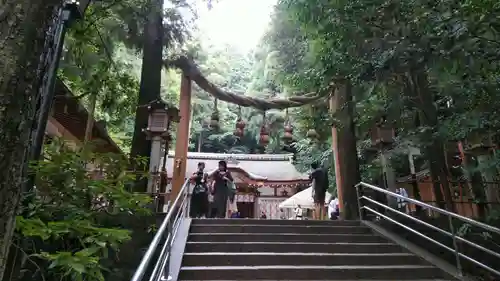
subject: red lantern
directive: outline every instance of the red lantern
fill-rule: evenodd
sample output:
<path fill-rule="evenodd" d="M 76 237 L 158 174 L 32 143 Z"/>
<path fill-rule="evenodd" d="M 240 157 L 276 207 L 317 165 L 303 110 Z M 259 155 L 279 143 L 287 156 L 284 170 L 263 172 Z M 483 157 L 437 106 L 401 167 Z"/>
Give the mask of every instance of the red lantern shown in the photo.
<path fill-rule="evenodd" d="M 285 132 L 282 138 L 285 142 L 291 142 L 293 139 L 293 135 L 289 132 Z"/>
<path fill-rule="evenodd" d="M 244 134 L 243 130 L 239 128 L 236 128 L 234 132 L 233 133 L 234 135 L 238 137 L 242 137 Z"/>
<path fill-rule="evenodd" d="M 260 136 L 259 141 L 261 145 L 266 146 L 269 142 L 269 131 L 267 127 L 268 126 L 263 125 L 260 130 Z"/>
<path fill-rule="evenodd" d="M 265 134 L 261 134 L 260 136 L 259 143 L 264 146 L 266 146 L 269 142 L 269 135 Z"/>
<path fill-rule="evenodd" d="M 288 125 L 287 124 L 284 128 L 284 134 L 282 138 L 286 143 L 289 143 L 293 141 L 293 130 L 292 126 Z"/>

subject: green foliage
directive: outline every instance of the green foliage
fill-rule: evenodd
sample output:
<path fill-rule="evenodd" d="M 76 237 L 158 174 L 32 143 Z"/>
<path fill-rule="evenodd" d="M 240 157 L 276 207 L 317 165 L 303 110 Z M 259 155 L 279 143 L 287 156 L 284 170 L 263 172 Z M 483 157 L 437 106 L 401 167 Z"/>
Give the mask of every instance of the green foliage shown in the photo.
<path fill-rule="evenodd" d="M 335 196 L 337 191 L 336 186 L 335 173 L 335 169 L 333 155 L 331 145 L 331 140 L 328 142 L 311 141 L 311 140 L 304 138 L 295 143 L 294 145 L 297 151 L 295 165 L 299 171 L 306 173 L 311 172 L 311 163 L 320 163 L 323 167 L 328 169 L 329 181 L 330 186 L 329 191 L 331 193 Z"/>
<path fill-rule="evenodd" d="M 396 128 L 397 142 L 390 154 L 392 165 L 399 166 L 397 172 L 402 175 L 408 172 L 403 156 L 409 147 L 421 148 L 427 164 L 418 165 L 417 169 L 429 167 L 428 163 L 437 163 L 438 169 L 449 170 L 446 161 L 428 147 L 438 144 L 442 152 L 443 145 L 459 140 L 470 139 L 475 134 L 484 136 L 490 132 L 496 132 L 500 129 L 498 121 L 499 81 L 498 76 L 500 68 L 496 58 L 500 50 L 498 30 L 498 24 L 492 15 L 500 13 L 500 5 L 494 1 L 477 2 L 417 1 L 388 1 L 384 0 L 326 1 L 280 0 L 276 5 L 270 28 L 255 56 L 258 63 L 256 69 L 264 79 L 255 84 L 255 88 L 274 82 L 286 93 L 321 91 L 329 91 L 332 84 L 339 78 L 348 79 L 352 83 L 355 103 L 355 122 L 359 153 L 364 156 L 370 142 L 369 132 L 383 115 Z M 329 131 L 321 132 L 327 122 L 342 126 L 329 114 L 327 106 L 316 106 L 314 112 L 306 107 L 295 110 L 294 117 L 300 139 L 308 128 L 315 128 L 320 134 L 319 146 L 327 144 Z M 377 178 L 381 170 L 377 155 L 372 159 L 362 157 L 362 177 L 366 180 Z M 488 178 L 487 174 L 498 175 L 498 154 L 494 153 L 491 161 L 475 164 L 474 169 L 481 172 L 483 179 Z M 305 143 L 305 149 L 299 146 L 298 162 L 311 160 L 309 148 Z M 266 61 L 273 61 L 272 72 L 264 71 Z"/>
<path fill-rule="evenodd" d="M 117 216 L 121 214 L 128 214 L 140 216 L 150 214 L 147 204 L 151 201 L 149 196 L 130 193 L 126 187 L 134 180 L 134 176 L 126 172 L 128 162 L 121 155 L 101 154 L 92 153 L 89 147 L 73 152 L 58 140 L 46 147 L 46 159 L 33 164 L 33 171 L 36 171 L 36 190 L 25 197 L 21 216 L 17 217 L 16 227 L 19 234 L 33 245 L 33 249 L 28 253 L 41 270 L 40 274 L 47 280 L 104 280 L 103 271 L 107 270 L 102 263 L 111 253 L 119 250 L 119 246 L 130 239 L 131 232 L 125 228 L 108 227 L 100 223 L 102 216 Z"/>
<path fill-rule="evenodd" d="M 278 111 L 266 111 L 266 123 L 270 129 L 270 143 L 265 147 L 259 146 L 258 141 L 261 127 L 263 123 L 263 112 L 248 108 L 241 108 L 241 117 L 246 123 L 243 137 L 239 138 L 233 135 L 240 110 L 236 105 L 219 102 L 217 108 L 220 118 L 219 129 L 209 129 L 210 116 L 214 110 L 214 100 L 209 94 L 202 91 L 197 87 L 193 88 L 193 116 L 192 120 L 190 150 L 196 152 L 200 146 L 202 152 L 229 153 L 282 153 L 282 143 L 281 138 L 284 125 L 284 112 Z M 267 98 L 276 96 L 276 90 L 272 84 L 262 86 L 260 80 L 265 76 L 263 72 L 268 70 L 258 68 L 251 55 L 240 52 L 229 46 L 221 47 L 199 45 L 192 49 L 192 53 L 201 70 L 208 79 L 222 88 L 234 92 L 256 97 Z"/>
<path fill-rule="evenodd" d="M 144 28 L 149 11 L 153 8 L 150 0 L 127 0 L 123 1 L 109 0 L 93 1 L 86 13 L 85 20 L 73 23 L 67 34 L 64 46 L 59 75 L 70 88 L 76 96 L 80 97 L 87 110 L 92 107 L 92 97 L 96 95 L 97 101 L 95 115 L 96 119 L 106 121 L 108 129 L 113 137 L 118 137 L 117 143 L 125 151 L 129 151 L 133 129 L 133 124 L 138 98 Z M 163 32 L 166 54 L 171 54 L 183 44 L 189 36 L 188 30 L 191 19 L 195 17 L 191 8 L 186 1 L 167 1 L 164 10 L 164 27 Z M 172 79 L 171 73 L 164 72 L 162 76 L 162 97 L 168 101 L 177 101 L 179 78 Z"/>

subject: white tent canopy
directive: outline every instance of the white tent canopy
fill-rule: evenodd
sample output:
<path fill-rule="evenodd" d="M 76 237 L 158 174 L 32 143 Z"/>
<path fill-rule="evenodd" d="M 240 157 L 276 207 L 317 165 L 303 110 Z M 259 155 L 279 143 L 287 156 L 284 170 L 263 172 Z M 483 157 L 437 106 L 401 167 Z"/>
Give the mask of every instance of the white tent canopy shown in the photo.
<path fill-rule="evenodd" d="M 310 187 L 296 194 L 282 202 L 279 206 L 279 208 L 285 209 L 290 208 L 296 208 L 300 204 L 301 208 L 308 209 L 313 209 L 314 207 L 314 202 L 312 196 L 313 189 L 314 188 Z M 325 200 L 325 204 L 329 202 L 332 196 L 330 193 L 326 192 Z"/>

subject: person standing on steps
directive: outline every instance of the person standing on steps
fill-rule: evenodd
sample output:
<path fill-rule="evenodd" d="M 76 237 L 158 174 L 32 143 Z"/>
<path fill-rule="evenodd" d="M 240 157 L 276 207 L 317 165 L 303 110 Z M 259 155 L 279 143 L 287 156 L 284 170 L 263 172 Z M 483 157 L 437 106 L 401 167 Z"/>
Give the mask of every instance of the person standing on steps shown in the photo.
<path fill-rule="evenodd" d="M 323 212 L 325 203 L 326 193 L 329 186 L 327 170 L 319 165 L 317 162 L 311 164 L 312 171 L 310 175 L 310 179 L 312 182 L 312 192 L 315 209 L 313 215 L 313 219 L 319 220 L 323 220 Z"/>
<path fill-rule="evenodd" d="M 215 218 L 225 218 L 226 216 L 227 205 L 228 203 L 231 185 L 233 183 L 233 179 L 230 173 L 227 169 L 227 163 L 224 161 L 219 161 L 219 166 L 217 170 L 213 172 L 210 176 L 214 181 L 214 186 L 212 192 L 214 199 L 213 203 L 216 210 Z"/>
<path fill-rule="evenodd" d="M 193 191 L 191 196 L 190 217 L 195 218 L 208 217 L 209 202 L 208 201 L 208 189 L 207 184 L 208 174 L 204 172 L 205 167 L 205 163 L 199 161 L 198 166 L 198 170 L 191 176 L 190 181 L 194 186 Z"/>

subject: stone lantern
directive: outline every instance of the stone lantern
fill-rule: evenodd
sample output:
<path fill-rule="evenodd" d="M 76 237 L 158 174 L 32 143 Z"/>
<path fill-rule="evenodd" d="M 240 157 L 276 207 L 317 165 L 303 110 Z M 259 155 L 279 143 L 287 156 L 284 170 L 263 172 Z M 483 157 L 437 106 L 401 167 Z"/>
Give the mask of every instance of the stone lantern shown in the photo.
<path fill-rule="evenodd" d="M 170 128 L 171 122 L 179 122 L 180 118 L 178 109 L 165 103 L 161 100 L 155 100 L 147 105 L 148 112 L 149 112 L 147 128 L 143 129 L 143 131 L 151 142 L 150 166 L 149 169 L 151 176 L 148 182 L 148 193 L 156 192 L 155 187 L 155 182 L 158 180 L 157 175 L 160 169 L 162 146 L 163 144 L 167 152 L 168 150 L 168 144 L 171 138 L 169 130 Z"/>
<path fill-rule="evenodd" d="M 380 148 L 381 146 L 384 148 L 390 146 L 394 143 L 395 134 L 393 126 L 388 122 L 384 116 L 375 125 L 375 126 L 370 129 L 370 136 L 372 147 L 376 147 Z"/>

